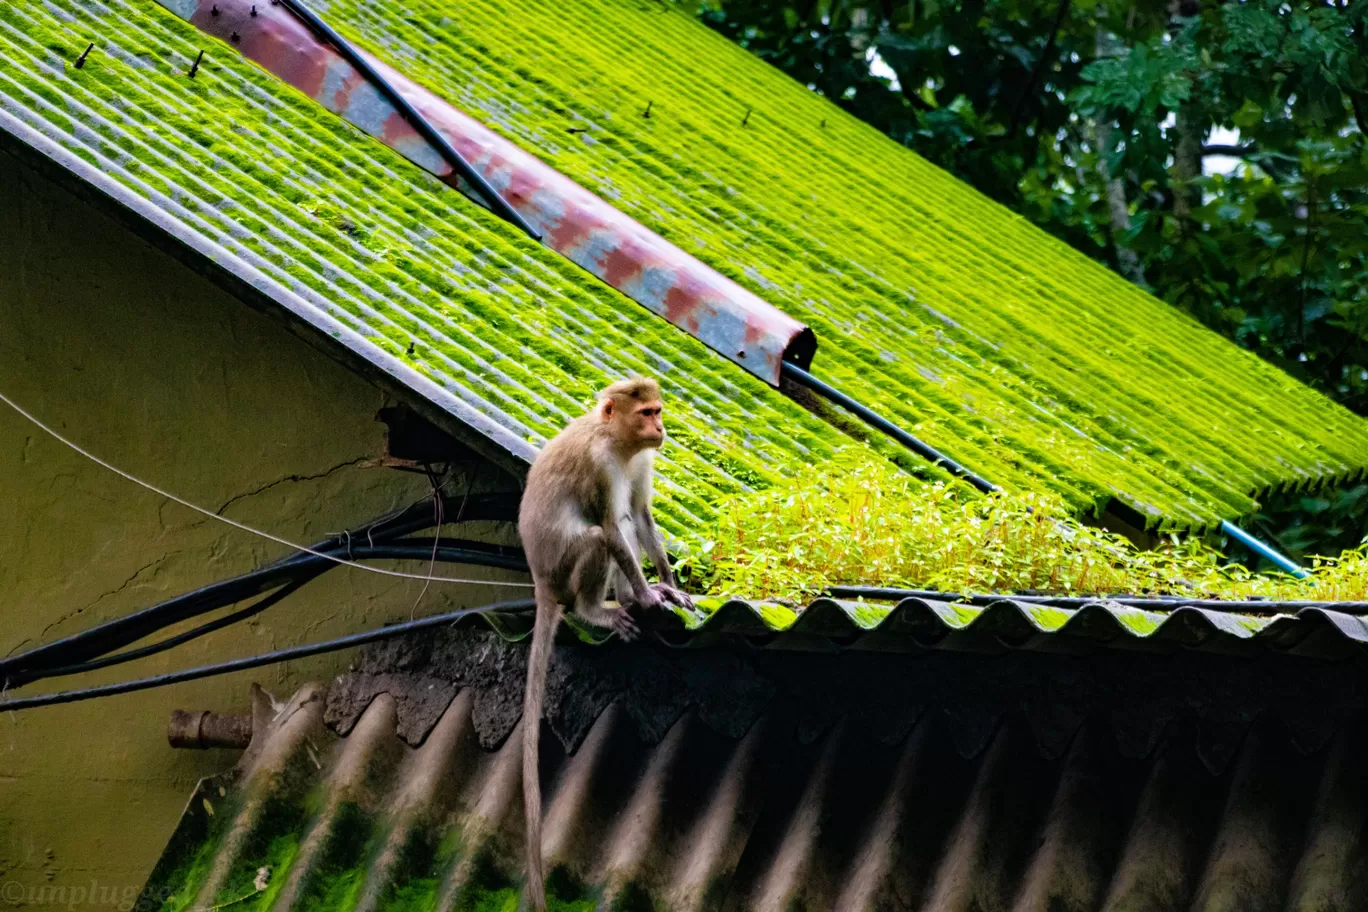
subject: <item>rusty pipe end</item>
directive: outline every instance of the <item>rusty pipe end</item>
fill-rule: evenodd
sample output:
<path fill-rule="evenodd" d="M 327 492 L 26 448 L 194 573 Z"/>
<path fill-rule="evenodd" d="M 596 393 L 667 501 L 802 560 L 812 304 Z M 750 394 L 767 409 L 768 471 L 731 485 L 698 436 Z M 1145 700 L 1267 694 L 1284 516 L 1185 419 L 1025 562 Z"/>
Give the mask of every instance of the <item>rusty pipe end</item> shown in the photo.
<path fill-rule="evenodd" d="M 205 710 L 196 711 L 173 710 L 168 725 L 168 742 L 172 748 L 193 749 L 222 748 L 243 750 L 249 746 L 252 735 L 252 721 L 249 713 L 218 713 Z"/>

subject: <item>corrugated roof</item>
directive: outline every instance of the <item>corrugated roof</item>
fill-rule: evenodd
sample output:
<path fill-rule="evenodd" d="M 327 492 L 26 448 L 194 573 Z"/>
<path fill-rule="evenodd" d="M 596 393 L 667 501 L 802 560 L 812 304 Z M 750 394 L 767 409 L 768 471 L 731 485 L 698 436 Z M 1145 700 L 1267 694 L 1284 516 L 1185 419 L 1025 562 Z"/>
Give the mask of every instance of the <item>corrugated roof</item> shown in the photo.
<path fill-rule="evenodd" d="M 893 604 L 818 598 L 799 611 L 782 604 L 710 597 L 700 601 L 697 614 L 681 610 L 637 617 L 648 637 L 676 648 L 841 652 L 917 653 L 940 648 L 982 653 L 1025 651 L 1084 654 L 1113 649 L 1154 654 L 1192 651 L 1253 656 L 1269 652 L 1330 659 L 1362 656 L 1368 643 L 1368 617 L 1334 609 L 1334 605 L 1280 608 L 1274 601 L 1258 615 L 1177 601 L 1160 609 L 1138 608 L 1103 599 L 1075 609 L 1015 600 L 1006 596 L 984 605 L 910 597 Z M 460 625 L 491 629 L 507 642 L 518 642 L 531 635 L 531 613 L 473 615 Z M 599 645 L 619 642 L 609 630 L 585 625 L 567 615 L 564 628 L 574 630 L 576 642 Z"/>
<path fill-rule="evenodd" d="M 804 469 L 831 453 L 833 430 L 798 405 L 502 221 L 155 4 L 120 0 L 55 0 L 0 4 L 0 119 L 0 136 L 38 146 L 65 168 L 86 168 L 85 178 L 150 207 L 165 229 L 193 239 L 199 254 L 239 273 L 327 336 L 368 351 L 382 368 L 475 426 L 500 447 L 529 460 L 538 441 L 584 410 L 599 388 L 631 371 L 658 375 L 670 396 L 672 443 L 662 452 L 660 508 L 676 533 L 712 515 L 706 499 Z M 184 75 L 202 46 L 209 50 L 194 80 Z M 88 40 L 97 45 L 79 71 L 71 65 Z"/>
<path fill-rule="evenodd" d="M 710 646 L 717 638 L 755 637 L 779 647 L 903 651 L 954 645 L 974 648 L 1068 650 L 1111 646 L 1164 650 L 1197 648 L 1226 652 L 1245 648 L 1338 656 L 1360 653 L 1368 642 L 1368 619 L 1327 606 L 1280 610 L 1274 602 L 1262 614 L 1246 614 L 1204 605 L 1184 605 L 1179 600 L 1159 610 L 1137 608 L 1103 599 L 1079 608 L 1063 608 L 1004 597 L 985 606 L 910 597 L 893 605 L 819 597 L 799 613 L 785 606 L 739 600 L 705 600 L 701 606 L 712 611 L 698 620 L 689 619 L 679 642 Z"/>
<path fill-rule="evenodd" d="M 719 701 L 681 704 L 659 732 L 640 710 L 660 697 L 630 669 L 578 669 L 559 688 L 564 699 L 594 708 L 560 752 L 556 737 L 543 736 L 552 909 L 1011 910 L 1345 910 L 1364 907 L 1368 800 L 1359 771 L 1368 759 L 1364 728 L 1353 715 L 1363 687 L 1361 664 L 1302 675 L 1286 658 L 1267 668 L 1229 659 L 1198 681 L 1189 662 L 1146 675 L 1153 663 L 1018 655 L 1024 663 L 943 653 L 829 665 L 840 658 L 768 653 L 785 661 L 762 668 L 771 689 L 755 702 L 757 715 L 729 732 Z M 326 726 L 338 707 L 322 688 L 308 687 L 278 711 L 259 702 L 257 735 L 235 771 L 201 783 L 149 886 L 174 910 L 231 903 L 245 909 L 513 909 L 521 878 L 520 725 L 505 721 L 502 739 L 489 744 L 490 710 L 477 683 L 444 697 L 428 726 L 401 739 L 407 718 L 442 673 L 424 661 L 379 667 L 361 662 L 373 685 L 336 736 Z M 721 656 L 711 671 L 734 684 L 752 673 Z M 1164 680 L 1179 677 L 1205 689 L 1176 699 Z M 692 660 L 675 671 L 694 675 L 693 694 L 708 692 Z M 853 670 L 855 680 L 837 697 L 831 685 Z"/>
<path fill-rule="evenodd" d="M 1117 495 L 1145 513 L 1188 525 L 1250 511 L 1250 493 L 1266 486 L 1351 475 L 1368 461 L 1368 424 L 1133 288 L 840 112 L 695 23 L 662 6 L 598 0 L 566 8 L 476 0 L 455 11 L 438 2 L 332 2 L 325 11 L 346 35 L 739 283 L 813 326 L 823 341 L 813 369 L 996 482 L 1061 489 L 1081 504 Z M 605 380 L 630 370 L 661 374 L 676 399 L 676 442 L 663 461 L 664 509 L 675 531 L 709 515 L 708 497 L 818 465 L 830 451 L 830 430 L 784 398 L 475 206 L 161 8 L 128 0 L 27 0 L 0 8 L 0 114 L 23 139 L 89 182 L 117 189 L 196 250 L 523 459 Z M 184 75 L 201 47 L 209 52 L 195 80 Z M 71 63 L 88 40 L 97 48 L 79 71 Z"/>
<path fill-rule="evenodd" d="M 563 6 L 510 0 L 472 0 L 454 8 L 441 0 L 326 0 L 328 19 L 352 39 L 729 277 L 811 326 L 821 341 L 812 371 L 903 425 L 981 475 L 1009 488 L 1051 487 L 1089 504 L 1116 495 L 1142 512 L 1184 524 L 1247 513 L 1252 491 L 1360 471 L 1368 460 L 1368 424 L 1071 249 L 665 3 L 594 0 Z"/>

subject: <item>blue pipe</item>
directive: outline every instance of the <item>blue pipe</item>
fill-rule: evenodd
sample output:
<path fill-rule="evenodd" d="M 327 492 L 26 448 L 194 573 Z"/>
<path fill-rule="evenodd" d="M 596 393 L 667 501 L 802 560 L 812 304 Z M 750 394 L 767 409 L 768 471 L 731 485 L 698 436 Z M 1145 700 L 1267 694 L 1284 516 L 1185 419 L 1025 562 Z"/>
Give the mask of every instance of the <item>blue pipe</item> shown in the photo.
<path fill-rule="evenodd" d="M 997 485 L 979 476 L 847 395 L 821 381 L 795 364 L 785 361 L 781 368 L 783 375 L 842 407 L 932 463 L 967 481 L 983 493 L 991 493 L 1001 490 Z M 1220 526 L 1223 532 L 1298 579 L 1306 578 L 1308 574 L 1294 561 L 1230 522 L 1223 520 Z"/>
<path fill-rule="evenodd" d="M 1251 550 L 1273 563 L 1281 569 L 1299 579 L 1305 579 L 1309 574 L 1294 561 L 1229 521 L 1223 520 L 1220 526 L 1223 532 L 1241 543 Z"/>

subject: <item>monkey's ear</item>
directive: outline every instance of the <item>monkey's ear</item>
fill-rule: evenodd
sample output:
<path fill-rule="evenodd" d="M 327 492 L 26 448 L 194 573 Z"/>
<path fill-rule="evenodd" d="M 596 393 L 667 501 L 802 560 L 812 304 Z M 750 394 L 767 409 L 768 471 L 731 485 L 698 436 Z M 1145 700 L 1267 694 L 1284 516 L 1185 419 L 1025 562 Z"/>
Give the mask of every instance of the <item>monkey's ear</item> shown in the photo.
<path fill-rule="evenodd" d="M 606 423 L 612 419 L 614 408 L 614 401 L 610 398 L 606 398 L 600 401 L 599 411 L 601 420 Z"/>

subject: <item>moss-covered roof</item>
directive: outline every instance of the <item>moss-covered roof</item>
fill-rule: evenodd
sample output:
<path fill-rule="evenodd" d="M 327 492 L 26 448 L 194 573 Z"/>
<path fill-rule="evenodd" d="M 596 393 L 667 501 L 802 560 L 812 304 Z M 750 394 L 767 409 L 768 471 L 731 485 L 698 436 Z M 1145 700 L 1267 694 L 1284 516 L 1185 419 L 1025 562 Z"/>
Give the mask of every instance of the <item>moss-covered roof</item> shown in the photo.
<path fill-rule="evenodd" d="M 0 5 L 0 106 L 286 286 L 331 306 L 331 313 L 390 356 L 406 361 L 524 439 L 540 440 L 587 406 L 596 390 L 629 371 L 660 375 L 670 398 L 672 443 L 662 453 L 661 505 L 675 532 L 709 516 L 709 498 L 791 472 L 826 458 L 838 435 L 795 403 L 486 211 L 224 47 L 211 49 L 195 80 L 184 75 L 206 38 L 163 8 L 140 0 L 59 0 Z M 98 46 L 79 71 L 71 63 L 92 39 Z"/>
<path fill-rule="evenodd" d="M 660 1 L 586 0 L 569 5 L 520 0 L 328 0 L 327 13 L 339 30 L 712 266 L 813 327 L 821 341 L 813 372 L 890 416 L 981 475 L 1012 489 L 1048 485 L 1081 506 L 1115 495 L 1141 512 L 1185 525 L 1249 512 L 1254 491 L 1359 471 L 1368 465 L 1368 424 L 1116 276 Z"/>
<path fill-rule="evenodd" d="M 1187 526 L 1249 512 L 1252 493 L 1271 486 L 1347 476 L 1368 466 L 1368 424 L 1110 274 L 678 13 L 656 3 L 592 0 L 575 4 L 333 0 L 324 10 L 338 30 L 722 272 L 814 327 L 821 341 L 813 372 L 881 410 L 978 472 L 1008 487 L 1053 487 L 1082 507 L 1116 496 L 1149 516 Z M 798 406 L 467 200 L 149 0 L 26 0 L 0 7 L 0 107 L 362 334 L 384 355 L 405 362 L 524 440 L 550 435 L 608 379 L 633 370 L 661 375 L 673 399 L 675 443 L 662 458 L 662 508 L 676 532 L 710 515 L 709 498 L 804 470 L 828 456 L 836 435 Z M 200 47 L 210 51 L 196 80 L 184 76 Z M 89 40 L 98 46 L 80 71 L 71 62 Z"/>

